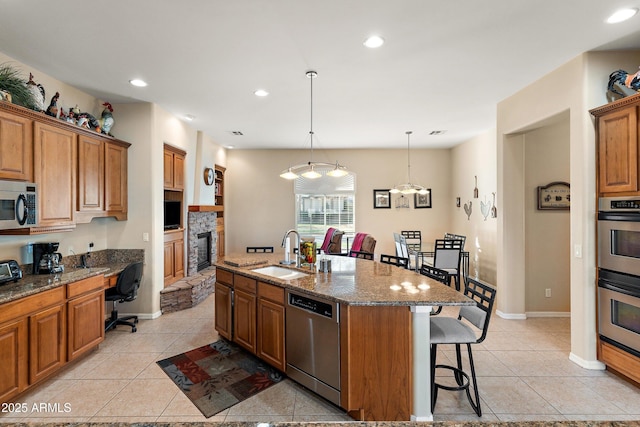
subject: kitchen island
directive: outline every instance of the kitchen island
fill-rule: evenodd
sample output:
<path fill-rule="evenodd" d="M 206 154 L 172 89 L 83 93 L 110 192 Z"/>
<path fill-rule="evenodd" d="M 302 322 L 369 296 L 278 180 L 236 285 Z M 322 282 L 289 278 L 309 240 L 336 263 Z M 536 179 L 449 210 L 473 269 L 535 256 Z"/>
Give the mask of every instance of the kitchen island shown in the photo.
<path fill-rule="evenodd" d="M 285 317 L 291 318 L 291 296 L 323 300 L 334 305 L 338 312 L 339 326 L 339 386 L 334 386 L 339 400 L 328 399 L 347 411 L 354 419 L 372 421 L 432 421 L 430 398 L 430 361 L 429 344 L 431 307 L 473 305 L 473 301 L 451 288 L 412 271 L 374 261 L 338 256 L 327 256 L 331 261 L 331 272 L 319 272 L 314 268 L 299 268 L 279 265 L 282 254 L 233 254 L 217 260 L 215 327 L 221 336 L 234 341 L 278 368 L 289 373 L 291 349 L 304 345 L 304 339 L 297 343 L 283 342 L 292 335 L 285 328 Z M 266 266 L 288 267 L 292 270 L 291 278 L 268 269 L 256 271 Z M 305 329 L 303 322 L 291 324 L 287 323 L 287 329 Z M 324 384 L 317 390 L 302 381 L 305 386 L 322 395 Z M 295 272 L 308 273 L 299 278 Z"/>

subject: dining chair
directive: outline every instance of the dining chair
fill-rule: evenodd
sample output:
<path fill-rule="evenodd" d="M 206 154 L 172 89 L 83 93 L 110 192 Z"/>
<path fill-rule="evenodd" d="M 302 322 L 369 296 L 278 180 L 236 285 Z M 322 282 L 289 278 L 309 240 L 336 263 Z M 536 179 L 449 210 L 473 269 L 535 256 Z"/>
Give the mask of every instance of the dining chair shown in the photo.
<path fill-rule="evenodd" d="M 405 237 L 407 244 L 409 250 L 414 251 L 421 251 L 422 247 L 421 231 L 417 230 L 401 230 L 401 235 Z"/>
<path fill-rule="evenodd" d="M 480 417 L 482 413 L 472 352 L 471 345 L 483 342 L 486 337 L 496 295 L 496 289 L 481 281 L 466 277 L 464 294 L 475 302 L 475 306 L 462 306 L 457 318 L 445 316 L 434 316 L 430 318 L 431 386 L 431 410 L 434 411 L 439 389 L 454 391 L 465 390 L 468 399 L 476 414 Z M 456 349 L 456 366 L 437 364 L 437 347 L 441 344 L 454 344 Z M 453 386 L 436 383 L 436 369 L 444 369 L 452 371 L 457 385 Z M 467 348 L 470 372 L 471 376 L 463 369 L 461 350 L 463 343 Z M 479 337 L 474 329 L 470 325 L 474 326 L 479 329 L 481 333 Z M 469 389 L 473 386 L 473 398 Z"/>
<path fill-rule="evenodd" d="M 396 250 L 396 256 L 404 258 L 408 258 L 409 260 L 408 268 L 410 269 L 412 268 L 411 263 L 411 255 L 408 246 L 406 242 L 406 238 L 402 235 L 398 233 L 393 233 Z"/>
<path fill-rule="evenodd" d="M 373 260 L 373 258 L 374 254 L 369 252 L 351 250 L 349 252 L 349 257 L 361 258 L 362 259 Z"/>
<path fill-rule="evenodd" d="M 461 249 L 463 252 L 466 240 L 466 236 L 450 233 L 445 233 L 444 238 L 446 240 L 459 240 L 462 242 Z"/>
<path fill-rule="evenodd" d="M 454 279 L 456 290 L 460 291 L 460 273 L 461 249 L 461 241 L 457 240 L 436 239 L 434 249 L 433 267 L 446 271 Z"/>
<path fill-rule="evenodd" d="M 405 269 L 409 267 L 409 258 L 385 254 L 381 254 L 380 257 L 380 262 L 385 264 L 389 264 L 404 268 L 406 268 Z"/>

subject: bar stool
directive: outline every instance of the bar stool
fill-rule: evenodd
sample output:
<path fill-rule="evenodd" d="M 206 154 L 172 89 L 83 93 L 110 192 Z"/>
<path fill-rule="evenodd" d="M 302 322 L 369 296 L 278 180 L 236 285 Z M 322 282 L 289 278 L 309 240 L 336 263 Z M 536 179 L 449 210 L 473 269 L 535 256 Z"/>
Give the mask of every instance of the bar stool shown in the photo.
<path fill-rule="evenodd" d="M 474 364 L 472 355 L 471 344 L 481 343 L 485 338 L 488 330 L 489 322 L 496 294 L 495 288 L 478 280 L 466 277 L 464 294 L 476 302 L 476 306 L 462 306 L 457 318 L 442 316 L 434 316 L 430 318 L 431 360 L 431 409 L 434 410 L 439 389 L 454 391 L 465 390 L 468 399 L 472 407 L 478 416 L 482 414 Z M 442 365 L 436 363 L 437 349 L 438 344 L 455 344 L 456 352 L 457 366 Z M 437 368 L 453 371 L 457 386 L 450 386 L 437 383 L 435 377 Z M 460 348 L 461 344 L 466 344 L 468 353 L 471 377 L 463 370 L 461 352 Z M 479 339 L 474 331 L 465 320 L 481 330 Z M 472 384 L 475 393 L 472 399 L 470 388 Z"/>

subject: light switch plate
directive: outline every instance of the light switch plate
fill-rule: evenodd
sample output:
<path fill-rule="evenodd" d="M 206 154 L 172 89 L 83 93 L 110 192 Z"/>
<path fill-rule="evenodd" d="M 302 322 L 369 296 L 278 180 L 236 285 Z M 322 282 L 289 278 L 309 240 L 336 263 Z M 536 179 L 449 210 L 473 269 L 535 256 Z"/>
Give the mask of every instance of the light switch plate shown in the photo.
<path fill-rule="evenodd" d="M 574 256 L 577 258 L 582 258 L 582 246 L 579 244 L 575 244 L 574 247 Z"/>

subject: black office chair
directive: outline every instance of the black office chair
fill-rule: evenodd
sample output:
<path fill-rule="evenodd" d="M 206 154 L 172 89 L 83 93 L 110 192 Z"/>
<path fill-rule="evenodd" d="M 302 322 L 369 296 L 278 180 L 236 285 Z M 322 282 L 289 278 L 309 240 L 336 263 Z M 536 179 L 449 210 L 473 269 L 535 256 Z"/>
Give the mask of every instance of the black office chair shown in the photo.
<path fill-rule="evenodd" d="M 438 389 L 455 391 L 464 390 L 471 405 L 478 416 L 482 416 L 474 363 L 471 348 L 471 344 L 481 343 L 485 338 L 488 330 L 489 322 L 495 300 L 496 292 L 495 288 L 478 280 L 466 277 L 464 294 L 476 302 L 476 306 L 462 306 L 457 318 L 442 316 L 433 316 L 430 320 L 431 366 L 431 408 L 433 413 L 437 399 Z M 436 363 L 437 349 L 438 344 L 455 344 L 457 366 L 444 365 Z M 457 385 L 453 386 L 436 383 L 435 372 L 439 367 L 453 372 Z M 461 347 L 464 343 L 467 347 L 470 370 L 470 375 L 463 371 Z M 477 337 L 476 332 L 469 325 L 473 325 L 481 331 L 481 336 Z M 472 386 L 474 396 L 470 395 Z"/>
<path fill-rule="evenodd" d="M 141 282 L 143 271 L 143 262 L 137 262 L 128 265 L 119 275 L 115 287 L 109 288 L 105 291 L 105 301 L 113 301 L 113 307 L 110 319 L 105 321 L 105 332 L 119 325 L 126 325 L 132 327 L 132 333 L 137 331 L 136 325 L 138 322 L 138 317 L 134 315 L 129 316 L 119 317 L 116 306 L 118 302 L 128 302 L 136 299 L 138 290 Z"/>
<path fill-rule="evenodd" d="M 385 264 L 389 264 L 393 265 L 407 269 L 409 266 L 409 258 L 396 256 L 392 255 L 382 254 L 380 256 L 380 262 Z"/>

